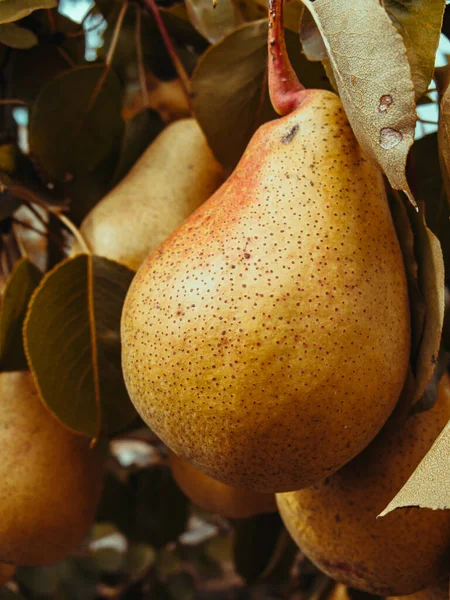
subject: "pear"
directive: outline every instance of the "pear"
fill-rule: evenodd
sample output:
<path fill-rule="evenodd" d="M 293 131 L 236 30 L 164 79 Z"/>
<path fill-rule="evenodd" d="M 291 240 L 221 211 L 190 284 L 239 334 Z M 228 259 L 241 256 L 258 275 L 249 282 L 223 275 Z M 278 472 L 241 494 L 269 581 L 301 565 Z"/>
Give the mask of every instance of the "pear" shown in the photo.
<path fill-rule="evenodd" d="M 448 600 L 449 596 L 449 584 L 448 577 L 420 591 L 410 595 L 404 596 L 392 596 L 387 598 L 387 600 Z M 337 583 L 327 597 L 327 600 L 352 600 L 352 596 L 349 594 L 345 585 Z M 356 595 L 355 600 L 361 597 Z"/>
<path fill-rule="evenodd" d="M 401 596 L 389 597 L 388 600 L 449 600 L 449 579 L 445 578 L 422 590 L 410 595 L 406 596 Z"/>
<path fill-rule="evenodd" d="M 394 408 L 402 388 L 410 354 L 410 326 L 408 293 L 402 257 L 386 197 L 382 175 L 366 157 L 355 138 L 338 96 L 328 91 L 302 89 L 286 95 L 287 114 L 258 128 L 232 175 L 187 221 L 145 259 L 129 288 L 122 314 L 122 366 L 129 394 L 140 415 L 175 453 L 207 474 L 231 486 L 269 493 L 300 489 L 326 478 L 359 453 L 374 438 Z M 272 26 L 269 36 L 271 53 L 281 45 Z M 278 17 L 282 11 L 273 9 L 270 14 Z M 270 70 L 279 63 L 270 59 Z M 291 80 L 281 76 L 282 85 Z"/>
<path fill-rule="evenodd" d="M 78 546 L 88 534 L 93 522 L 102 487 L 103 458 L 99 449 L 90 449 L 88 439 L 71 433 L 58 422 L 43 405 L 38 396 L 31 374 L 25 372 L 4 372 L 0 374 L 0 446 L 2 450 L 2 459 L 0 465 L 0 561 L 22 565 L 46 565 L 61 560 Z"/>
<path fill-rule="evenodd" d="M 11 580 L 15 573 L 16 568 L 14 565 L 3 563 L 4 564 L 0 564 L 0 587 L 4 586 Z"/>
<path fill-rule="evenodd" d="M 224 484 L 206 475 L 189 463 L 170 451 L 169 456 L 169 464 L 175 480 L 181 489 L 191 502 L 205 511 L 218 514 L 224 517 L 232 519 L 247 518 L 261 513 L 276 512 L 276 506 L 274 494 L 263 494 L 231 487 Z"/>
<path fill-rule="evenodd" d="M 215 159 L 197 122 L 191 118 L 173 122 L 165 128 L 142 155 L 123 180 L 90 211 L 81 224 L 80 230 L 93 253 L 118 262 L 135 271 L 149 252 L 159 244 L 220 186 L 224 179 L 222 167 Z M 83 248 L 75 241 L 73 248 L 74 253 L 81 252 Z"/>
<path fill-rule="evenodd" d="M 277 504 L 288 531 L 307 557 L 329 576 L 352 587 L 383 596 L 411 594 L 431 584 L 448 574 L 450 551 L 450 511 L 410 508 L 397 510 L 377 519 L 378 516 L 409 478 L 450 418 L 450 380 L 447 374 L 440 383 L 438 399 L 433 409 L 409 417 L 403 427 L 397 428 L 397 419 L 392 419 L 367 449 L 337 473 L 311 488 L 277 495 Z"/>

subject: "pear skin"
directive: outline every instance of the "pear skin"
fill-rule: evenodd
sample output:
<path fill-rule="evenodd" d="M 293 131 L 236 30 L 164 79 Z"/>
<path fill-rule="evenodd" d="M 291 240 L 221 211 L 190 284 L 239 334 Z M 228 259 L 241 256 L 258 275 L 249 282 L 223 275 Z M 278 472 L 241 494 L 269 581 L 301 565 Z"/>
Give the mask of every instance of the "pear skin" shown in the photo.
<path fill-rule="evenodd" d="M 92 209 L 81 224 L 80 230 L 93 253 L 116 261 L 135 271 L 149 253 L 160 243 L 218 188 L 224 179 L 224 173 L 220 165 L 214 157 L 197 122 L 193 118 L 176 121 L 167 126 L 143 154 L 123 180 Z M 76 241 L 72 249 L 74 253 L 83 251 Z"/>
<path fill-rule="evenodd" d="M 14 565 L 3 563 L 4 564 L 0 564 L 0 588 L 4 586 L 11 580 L 15 573 L 16 568 Z"/>
<path fill-rule="evenodd" d="M 402 428 L 396 427 L 396 418 L 391 420 L 367 449 L 355 459 L 322 483 L 307 489 L 277 495 L 277 504 L 288 531 L 307 557 L 329 576 L 350 586 L 371 593 L 383 596 L 412 594 L 434 583 L 449 573 L 450 547 L 450 511 L 412 508 L 397 509 L 384 517 L 376 518 L 408 479 L 450 418 L 450 379 L 446 374 L 439 387 L 438 399 L 433 409 L 410 416 Z"/>
<path fill-rule="evenodd" d="M 449 581 L 447 577 L 434 584 L 433 585 L 415 593 L 407 596 L 400 596 L 390 597 L 386 600 L 449 600 Z"/>
<path fill-rule="evenodd" d="M 189 463 L 170 452 L 169 457 L 169 464 L 175 480 L 185 495 L 197 506 L 205 511 L 217 514 L 230 519 L 246 518 L 263 513 L 273 512 L 277 511 L 274 495 L 255 492 L 230 487 L 206 475 Z"/>
<path fill-rule="evenodd" d="M 98 449 L 89 449 L 89 439 L 71 433 L 60 424 L 41 403 L 30 372 L 4 372 L 0 374 L 0 445 L 2 449 L 2 459 L 0 465 L 0 504 L 1 508 L 0 531 L 0 561 L 26 566 L 31 565 L 47 565 L 61 560 L 76 549 L 88 534 L 93 522 L 102 487 L 104 457 Z"/>
<path fill-rule="evenodd" d="M 448 577 L 438 582 L 433 585 L 413 594 L 405 596 L 390 596 L 385 600 L 448 600 L 449 596 L 449 584 Z M 351 598 L 347 591 L 347 586 L 337 583 L 329 595 L 327 596 L 327 600 L 351 600 Z"/>
<path fill-rule="evenodd" d="M 394 408 L 404 382 L 410 351 L 409 305 L 404 267 L 380 172 L 366 159 L 354 136 L 338 96 L 328 91 L 306 91 L 299 107 L 291 114 L 263 125 L 254 135 L 237 167 L 220 189 L 144 261 L 129 289 L 122 314 L 122 366 L 129 394 L 140 415 L 174 452 L 214 478 L 232 486 L 268 493 L 299 489 L 324 479 L 359 453 L 374 438 Z"/>

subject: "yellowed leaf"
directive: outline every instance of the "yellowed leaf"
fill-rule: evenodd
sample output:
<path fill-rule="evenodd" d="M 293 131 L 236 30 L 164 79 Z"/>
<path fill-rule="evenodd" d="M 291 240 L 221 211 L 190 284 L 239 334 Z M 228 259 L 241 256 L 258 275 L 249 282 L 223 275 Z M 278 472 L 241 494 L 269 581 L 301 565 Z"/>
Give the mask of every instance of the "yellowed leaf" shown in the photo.
<path fill-rule="evenodd" d="M 383 7 L 375 0 L 333 0 L 303 0 L 313 17 L 321 34 L 330 62 L 338 90 L 356 137 L 368 156 L 372 158 L 386 175 L 394 189 L 409 190 L 405 172 L 407 155 L 413 142 L 416 118 L 414 88 L 404 43 Z"/>
<path fill-rule="evenodd" d="M 379 516 L 383 516 L 398 508 L 411 506 L 434 509 L 450 509 L 450 480 L 449 476 L 450 466 L 450 421 L 438 437 L 431 448 L 406 483 Z M 450 402 L 450 384 L 449 377 L 446 373 L 445 378 L 441 383 L 439 393 L 447 395 L 447 402 Z"/>
<path fill-rule="evenodd" d="M 436 70 L 436 79 L 441 96 L 439 113 L 438 140 L 439 156 L 443 178 L 444 185 L 448 196 L 450 199 L 450 109 L 450 88 L 449 84 L 450 76 L 450 65 L 446 67 Z"/>

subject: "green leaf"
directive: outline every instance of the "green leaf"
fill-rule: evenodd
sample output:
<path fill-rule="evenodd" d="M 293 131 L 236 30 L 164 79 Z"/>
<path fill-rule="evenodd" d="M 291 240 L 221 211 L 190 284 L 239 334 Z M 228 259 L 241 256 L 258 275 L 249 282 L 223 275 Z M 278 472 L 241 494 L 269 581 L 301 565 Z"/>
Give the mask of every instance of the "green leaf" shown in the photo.
<path fill-rule="evenodd" d="M 129 549 L 126 558 L 126 570 L 132 577 L 137 579 L 143 576 L 154 564 L 156 560 L 156 553 L 154 549 L 147 544 L 132 544 Z"/>
<path fill-rule="evenodd" d="M 417 354 L 417 359 L 413 368 L 416 381 L 416 386 L 413 403 L 421 399 L 432 377 L 436 367 L 439 353 L 444 317 L 444 297 L 445 293 L 444 282 L 444 266 L 441 247 L 437 238 L 427 226 L 423 212 L 418 214 L 412 207 L 408 207 L 415 240 L 415 247 L 418 266 L 419 286 L 425 301 L 425 310 L 424 325 L 419 348 Z"/>
<path fill-rule="evenodd" d="M 450 281 L 450 206 L 445 195 L 442 173 L 439 164 L 439 159 L 437 133 L 433 133 L 422 138 L 413 145 L 410 157 L 411 169 L 414 174 L 412 185 L 415 197 L 418 202 L 424 204 L 427 225 L 438 238 L 441 244 L 446 268 L 446 278 Z"/>
<path fill-rule="evenodd" d="M 25 344 L 31 370 L 41 397 L 50 410 L 70 429 L 91 437 L 98 437 L 100 431 L 107 433 L 114 432 L 127 425 L 135 417 L 135 411 L 129 399 L 122 376 L 120 353 L 120 318 L 123 302 L 133 275 L 131 271 L 119 264 L 100 257 L 81 254 L 59 264 L 45 276 L 31 299 L 24 327 Z"/>
<path fill-rule="evenodd" d="M 92 171 L 112 149 L 116 138 L 121 135 L 123 124 L 121 117 L 121 92 L 119 80 L 112 71 L 106 72 L 103 64 L 73 68 L 58 75 L 44 86 L 34 105 L 30 121 L 30 150 L 38 159 L 51 178 L 62 180 Z"/>
<path fill-rule="evenodd" d="M 27 16 L 34 11 L 38 9 L 49 9 L 57 6 L 57 0 L 3 0 L 0 4 L 0 24 L 16 21 Z"/>
<path fill-rule="evenodd" d="M 24 596 L 18 592 L 5 588 L 1 589 L 0 590 L 0 600 L 25 600 Z"/>
<path fill-rule="evenodd" d="M 242 26 L 208 49 L 202 56 L 193 75 L 192 84 L 194 113 L 202 128 L 215 155 L 221 163 L 230 168 L 236 165 L 256 129 L 263 123 L 277 117 L 269 101 L 266 77 L 267 65 L 267 33 L 268 23 L 265 18 Z M 321 65 L 309 62 L 301 53 L 298 37 L 286 30 L 286 40 L 289 53 L 296 71 L 302 74 L 302 80 L 306 87 L 329 89 L 329 84 Z"/>
<path fill-rule="evenodd" d="M 416 95 L 416 99 L 420 98 L 426 91 L 433 76 L 436 52 L 438 48 L 444 12 L 446 4 L 446 0 L 415 0 L 406 2 L 402 0 L 384 0 L 384 6 L 395 26 L 401 35 L 406 48 Z"/>
<path fill-rule="evenodd" d="M 38 44 L 38 38 L 32 31 L 18 26 L 13 23 L 0 24 L 0 42 L 9 47 L 19 49 L 28 49 Z"/>
<path fill-rule="evenodd" d="M 4 286 L 1 294 L 0 315 L 0 370 L 5 371 L 23 370 L 27 368 L 27 362 L 24 352 L 22 336 L 22 327 L 29 300 L 34 290 L 38 284 L 42 276 L 38 269 L 26 258 L 22 258 L 15 266 Z"/>
<path fill-rule="evenodd" d="M 127 121 L 125 127 L 123 135 L 119 159 L 112 181 L 113 185 L 119 182 L 128 172 L 141 155 L 162 130 L 165 125 L 157 112 L 145 109 L 137 114 L 131 119 Z"/>
<path fill-rule="evenodd" d="M 190 21 L 200 34 L 202 35 L 212 43 L 216 42 L 235 29 L 235 28 L 244 23 L 244 18 L 235 0 L 220 0 L 215 7 L 211 0 L 186 0 L 186 6 Z"/>
<path fill-rule="evenodd" d="M 236 571 L 244 578 L 247 583 L 255 582 L 269 566 L 274 553 L 276 549 L 279 537 L 284 528 L 280 515 L 276 513 L 262 514 L 246 519 L 234 520 L 233 525 L 235 530 L 235 534 L 233 544 L 233 551 L 235 567 Z"/>

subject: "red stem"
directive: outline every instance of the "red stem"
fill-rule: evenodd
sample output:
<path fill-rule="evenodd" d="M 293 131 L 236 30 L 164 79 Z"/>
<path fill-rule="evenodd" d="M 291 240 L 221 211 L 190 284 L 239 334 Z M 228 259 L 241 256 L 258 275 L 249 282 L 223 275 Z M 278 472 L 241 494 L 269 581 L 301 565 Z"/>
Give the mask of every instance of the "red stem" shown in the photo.
<path fill-rule="evenodd" d="M 155 0 L 142 0 L 152 14 L 154 18 L 168 53 L 171 59 L 178 76 L 182 84 L 188 102 L 190 105 L 191 96 L 190 79 L 180 59 L 162 18 Z"/>
<path fill-rule="evenodd" d="M 284 0 L 269 0 L 269 8 L 268 13 L 269 17 L 268 46 L 269 59 L 268 63 L 269 83 L 269 91 L 272 104 L 276 112 L 281 115 L 285 115 L 291 113 L 303 100 L 305 88 L 299 81 L 290 61 L 288 55 L 285 42 L 284 30 L 283 9 Z"/>

